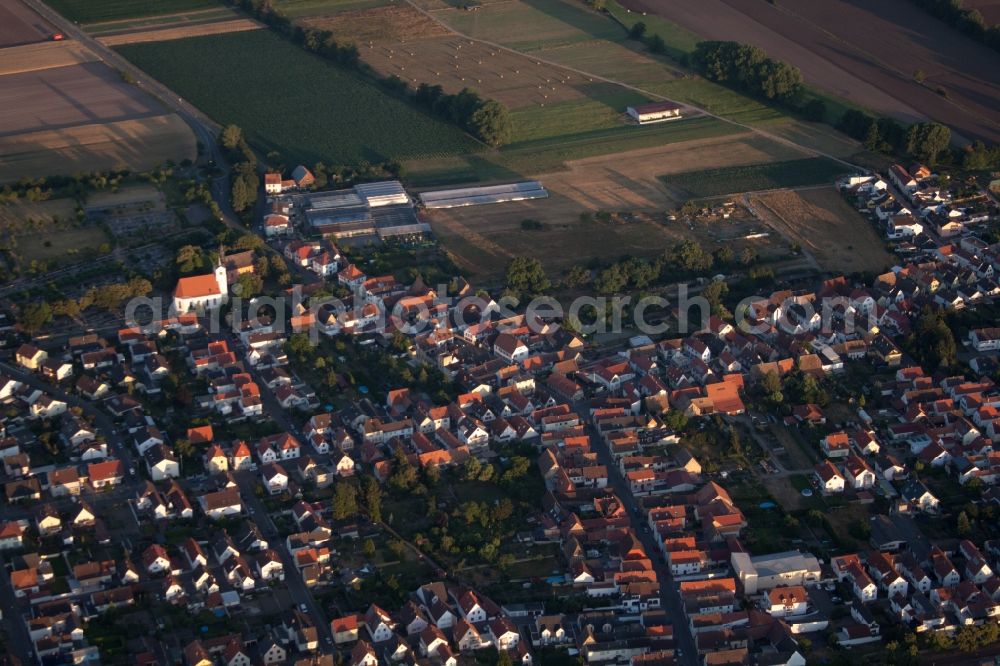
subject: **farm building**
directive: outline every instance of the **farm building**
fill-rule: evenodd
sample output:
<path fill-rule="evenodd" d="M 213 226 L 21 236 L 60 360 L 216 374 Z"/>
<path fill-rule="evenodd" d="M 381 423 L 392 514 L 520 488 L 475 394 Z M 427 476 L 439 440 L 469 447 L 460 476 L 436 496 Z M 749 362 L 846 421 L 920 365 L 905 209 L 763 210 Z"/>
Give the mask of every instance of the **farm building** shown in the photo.
<path fill-rule="evenodd" d="M 412 200 L 398 181 L 379 182 L 360 184 L 348 190 L 292 195 L 294 207 L 304 213 L 305 220 L 311 230 L 325 237 L 341 240 L 352 239 L 354 243 L 378 242 L 390 237 L 411 236 L 429 232 L 429 226 L 417 219 Z"/>
<path fill-rule="evenodd" d="M 441 209 L 457 207 L 500 203 L 544 198 L 548 197 L 548 193 L 538 181 L 525 181 L 511 184 L 491 186 L 451 189 L 420 193 L 420 200 L 424 207 L 430 209 Z"/>
<path fill-rule="evenodd" d="M 640 124 L 660 122 L 681 118 L 681 107 L 675 104 L 668 102 L 653 102 L 640 105 L 627 107 L 626 113 Z"/>

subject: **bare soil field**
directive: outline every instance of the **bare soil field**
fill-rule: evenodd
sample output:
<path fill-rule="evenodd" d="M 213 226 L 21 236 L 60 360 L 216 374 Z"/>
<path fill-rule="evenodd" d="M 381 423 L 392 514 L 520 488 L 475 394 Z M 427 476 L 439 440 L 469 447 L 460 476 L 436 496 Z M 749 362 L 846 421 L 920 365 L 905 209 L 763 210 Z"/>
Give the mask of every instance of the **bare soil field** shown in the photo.
<path fill-rule="evenodd" d="M 99 41 L 108 46 L 117 46 L 144 42 L 163 41 L 186 38 L 229 33 L 260 29 L 264 26 L 250 19 L 242 18 L 232 20 L 186 25 L 178 25 L 156 29 L 120 33 L 98 37 Z"/>
<path fill-rule="evenodd" d="M 791 239 L 814 256 L 822 268 L 832 271 L 848 273 L 865 271 L 880 272 L 893 264 L 894 259 L 885 249 L 885 244 L 866 219 L 849 205 L 832 186 L 827 187 L 805 188 L 793 191 L 787 190 L 755 194 L 750 197 L 752 205 L 763 221 Z"/>
<path fill-rule="evenodd" d="M 709 39 L 732 39 L 760 46 L 771 55 L 800 67 L 807 82 L 879 113 L 909 121 L 931 118 L 950 125 L 961 139 L 982 138 L 1000 142 L 1000 54 L 964 36 L 903 0 L 884 0 L 876 5 L 858 0 L 801 0 L 795 3 L 762 3 L 757 0 L 624 0 L 632 10 L 653 12 Z M 912 78 L 917 69 L 926 75 L 923 86 Z"/>
<path fill-rule="evenodd" d="M 31 9 L 18 0 L 1 0 L 0 5 L 0 48 L 33 43 L 48 40 L 54 31 L 52 26 Z"/>
<path fill-rule="evenodd" d="M 177 161 L 196 156 L 196 141 L 188 126 L 175 113 L 140 119 L 80 125 L 56 130 L 44 130 L 0 137 L 0 182 L 14 181 L 23 176 L 33 177 L 96 171 L 126 166 L 136 170 L 149 169 L 170 159 Z"/>
<path fill-rule="evenodd" d="M 0 59 L 0 76 L 80 64 L 95 61 L 97 57 L 76 41 L 62 41 L 60 42 L 46 42 L 3 49 Z"/>
<path fill-rule="evenodd" d="M 8 75 L 0 79 L 0 108 L 7 109 L 0 135 L 10 135 L 44 128 L 51 130 L 96 122 L 128 120 L 163 114 L 163 109 L 155 100 L 138 89 L 123 82 L 118 74 L 101 63 L 87 63 L 78 65 Z"/>

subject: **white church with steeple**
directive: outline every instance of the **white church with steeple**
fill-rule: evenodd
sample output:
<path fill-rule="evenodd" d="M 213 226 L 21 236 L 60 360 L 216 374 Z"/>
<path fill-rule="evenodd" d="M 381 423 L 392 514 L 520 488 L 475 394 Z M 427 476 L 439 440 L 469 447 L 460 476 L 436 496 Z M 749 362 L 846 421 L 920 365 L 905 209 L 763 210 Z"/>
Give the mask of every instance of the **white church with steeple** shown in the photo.
<path fill-rule="evenodd" d="M 176 285 L 173 300 L 173 308 L 175 313 L 196 312 L 202 312 L 220 307 L 228 300 L 228 290 L 227 271 L 222 261 L 223 251 L 220 246 L 219 255 L 213 273 L 202 275 L 181 278 Z"/>

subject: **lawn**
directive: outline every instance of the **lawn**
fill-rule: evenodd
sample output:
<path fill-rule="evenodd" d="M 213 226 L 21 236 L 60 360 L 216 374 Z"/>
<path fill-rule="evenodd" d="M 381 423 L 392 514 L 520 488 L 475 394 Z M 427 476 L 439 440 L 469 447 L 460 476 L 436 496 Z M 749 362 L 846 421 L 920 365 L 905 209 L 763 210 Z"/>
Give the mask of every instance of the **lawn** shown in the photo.
<path fill-rule="evenodd" d="M 118 49 L 123 55 L 200 108 L 219 123 L 240 125 L 252 143 L 263 152 L 277 151 L 287 162 L 348 164 L 472 152 L 482 147 L 473 138 L 385 93 L 363 77 L 310 54 L 266 30 L 261 30 L 169 41 L 127 45 Z"/>
<path fill-rule="evenodd" d="M 146 0 L 48 0 L 48 4 L 54 9 L 73 21 L 83 24 L 95 22 L 168 14 L 208 8 L 214 8 L 219 6 L 218 0 L 161 0 L 157 2 Z"/>
<path fill-rule="evenodd" d="M 667 186 L 691 198 L 702 198 L 737 193 L 829 183 L 845 171 L 845 166 L 830 159 L 817 157 L 762 164 L 717 168 L 681 173 L 662 177 Z"/>

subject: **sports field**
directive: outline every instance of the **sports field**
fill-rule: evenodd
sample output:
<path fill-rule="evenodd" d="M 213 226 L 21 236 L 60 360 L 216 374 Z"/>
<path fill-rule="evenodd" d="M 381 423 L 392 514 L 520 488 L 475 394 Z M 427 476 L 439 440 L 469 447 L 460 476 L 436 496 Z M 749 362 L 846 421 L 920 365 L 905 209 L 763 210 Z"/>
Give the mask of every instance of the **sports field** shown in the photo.
<path fill-rule="evenodd" d="M 242 127 L 251 141 L 264 152 L 276 151 L 287 160 L 309 164 L 319 161 L 347 164 L 471 152 L 479 149 L 479 144 L 456 128 L 423 114 L 411 106 L 388 95 L 367 80 L 308 53 L 266 30 L 122 46 L 119 52 L 224 125 L 232 122 Z"/>
<path fill-rule="evenodd" d="M 96 23 L 97 22 L 167 14 L 218 7 L 218 0 L 47 0 L 47 4 L 68 18 L 80 24 Z"/>

